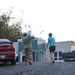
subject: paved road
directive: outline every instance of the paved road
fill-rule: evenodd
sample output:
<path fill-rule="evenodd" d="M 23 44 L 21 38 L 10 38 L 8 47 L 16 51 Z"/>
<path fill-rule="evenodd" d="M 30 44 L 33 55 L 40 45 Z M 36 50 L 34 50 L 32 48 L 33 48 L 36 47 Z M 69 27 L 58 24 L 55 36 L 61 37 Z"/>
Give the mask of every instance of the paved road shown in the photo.
<path fill-rule="evenodd" d="M 13 66 L 10 64 L 6 64 L 4 65 L 5 64 L 0 64 L 0 75 L 75 75 L 75 62 L 60 62 L 62 63 L 58 62 L 52 65 L 48 63 L 50 62 L 35 62 L 37 63 L 33 63 L 33 65 L 24 65 L 24 63 L 18 63 L 14 66 Z"/>

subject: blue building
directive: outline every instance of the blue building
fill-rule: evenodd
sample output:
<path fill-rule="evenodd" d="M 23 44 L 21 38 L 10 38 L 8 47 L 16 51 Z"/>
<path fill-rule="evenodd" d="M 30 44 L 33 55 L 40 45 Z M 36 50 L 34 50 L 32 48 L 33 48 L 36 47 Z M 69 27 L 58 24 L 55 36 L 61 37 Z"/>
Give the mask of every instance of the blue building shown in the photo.
<path fill-rule="evenodd" d="M 45 45 L 46 41 L 42 39 L 38 38 L 36 38 L 32 40 L 32 44 L 33 54 L 33 61 L 36 62 L 40 61 L 44 61 L 44 55 Z M 22 39 L 18 39 L 18 50 L 20 51 L 17 51 L 21 53 L 18 54 L 18 60 L 21 61 L 22 61 L 21 56 L 23 57 L 24 55 L 25 57 L 24 52 L 24 45 L 22 41 Z"/>

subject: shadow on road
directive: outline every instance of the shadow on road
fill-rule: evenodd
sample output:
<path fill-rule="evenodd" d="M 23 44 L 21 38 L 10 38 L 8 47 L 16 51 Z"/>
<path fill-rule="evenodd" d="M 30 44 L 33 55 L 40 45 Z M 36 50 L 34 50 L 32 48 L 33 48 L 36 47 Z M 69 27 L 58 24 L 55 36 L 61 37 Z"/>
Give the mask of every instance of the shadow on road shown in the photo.
<path fill-rule="evenodd" d="M 0 63 L 0 67 L 12 66 L 12 64 L 8 62 L 9 63 Z"/>

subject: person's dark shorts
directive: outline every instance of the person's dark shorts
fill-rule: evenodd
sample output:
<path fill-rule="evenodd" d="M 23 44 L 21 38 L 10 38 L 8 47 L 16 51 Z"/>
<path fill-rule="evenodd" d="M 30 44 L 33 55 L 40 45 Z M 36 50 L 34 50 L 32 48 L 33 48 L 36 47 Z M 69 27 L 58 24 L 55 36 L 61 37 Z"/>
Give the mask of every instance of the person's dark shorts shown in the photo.
<path fill-rule="evenodd" d="M 56 47 L 57 46 L 50 46 L 49 49 L 50 52 L 54 52 Z"/>

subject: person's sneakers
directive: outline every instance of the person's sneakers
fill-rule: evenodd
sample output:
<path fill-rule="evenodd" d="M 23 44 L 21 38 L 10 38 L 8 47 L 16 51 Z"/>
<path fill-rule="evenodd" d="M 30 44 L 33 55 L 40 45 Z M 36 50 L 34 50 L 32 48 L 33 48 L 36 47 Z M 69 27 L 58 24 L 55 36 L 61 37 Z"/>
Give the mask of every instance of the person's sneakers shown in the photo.
<path fill-rule="evenodd" d="M 33 64 L 29 61 L 28 61 L 31 66 Z"/>
<path fill-rule="evenodd" d="M 53 65 L 55 62 L 56 61 L 53 61 Z"/>

